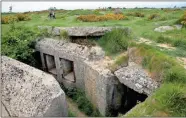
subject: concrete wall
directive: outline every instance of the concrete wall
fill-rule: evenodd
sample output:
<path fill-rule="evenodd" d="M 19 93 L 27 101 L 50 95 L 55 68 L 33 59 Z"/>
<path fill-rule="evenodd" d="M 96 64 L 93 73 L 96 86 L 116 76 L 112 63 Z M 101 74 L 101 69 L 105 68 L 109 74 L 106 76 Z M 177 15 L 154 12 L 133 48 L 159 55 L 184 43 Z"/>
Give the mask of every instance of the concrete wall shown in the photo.
<path fill-rule="evenodd" d="M 117 103 L 121 101 L 121 97 L 117 100 L 118 96 L 120 96 L 121 93 L 119 93 L 117 88 L 116 86 L 119 86 L 120 84 L 118 80 L 108 69 L 100 68 L 94 66 L 94 62 L 90 61 L 85 61 L 84 75 L 85 87 L 85 91 L 87 96 L 92 102 L 94 106 L 98 108 L 101 114 L 105 116 L 109 116 L 112 108 L 116 108 Z"/>
<path fill-rule="evenodd" d="M 87 98 L 92 102 L 95 107 L 97 107 L 100 112 L 103 116 L 108 116 L 111 108 L 116 108 L 117 102 L 122 100 L 121 99 L 120 94 L 117 86 L 120 84 L 117 78 L 107 69 L 106 69 L 99 67 L 95 67 L 94 64 L 94 60 L 89 60 L 89 55 L 91 51 L 92 50 L 87 48 L 87 47 L 76 44 L 71 43 L 67 43 L 63 41 L 56 40 L 50 39 L 44 39 L 39 42 L 38 42 L 36 46 L 36 50 L 40 51 L 41 55 L 42 61 L 44 61 L 43 54 L 46 54 L 53 55 L 55 59 L 55 62 L 57 70 L 57 80 L 62 83 L 66 87 L 74 87 L 79 88 L 85 90 Z M 66 75 L 62 72 L 67 69 L 68 70 L 70 66 L 68 61 L 72 61 L 73 63 L 75 79 L 75 82 L 71 82 L 64 79 L 62 75 Z M 45 62 L 43 66 L 44 68 L 46 67 Z M 116 99 L 114 98 L 120 98 L 120 100 Z M 100 54 L 97 56 L 101 57 Z"/>
<path fill-rule="evenodd" d="M 49 117 L 59 117 L 68 116 L 67 104 L 66 101 L 65 94 L 56 80 L 53 76 L 30 66 L 15 60 L 8 57 L 3 56 L 1 57 L 2 61 L 2 75 L 1 79 L 2 81 L 2 101 L 1 101 L 5 108 L 9 116 L 14 117 L 40 117 L 44 116 Z"/>
<path fill-rule="evenodd" d="M 44 40 L 39 41 L 36 46 L 36 50 L 40 52 L 41 56 L 42 66 L 43 64 L 43 69 L 47 70 L 46 67 L 47 67 L 44 62 L 45 62 L 45 59 L 43 55 L 50 55 L 54 56 L 55 63 L 57 76 L 57 80 L 62 83 L 63 83 L 65 87 L 76 87 L 84 90 L 84 82 L 83 78 L 84 74 L 84 69 L 83 62 L 87 57 L 89 53 L 88 52 L 88 48 L 77 44 L 64 42 L 63 40 L 58 41 L 60 40 L 46 39 L 42 39 Z M 73 70 L 75 77 L 76 82 L 72 82 L 65 80 L 66 79 L 62 77 L 65 76 L 67 71 L 72 67 L 70 66 L 73 66 Z M 73 65 L 70 65 L 70 64 L 72 61 Z M 70 60 L 71 62 L 69 62 Z"/>

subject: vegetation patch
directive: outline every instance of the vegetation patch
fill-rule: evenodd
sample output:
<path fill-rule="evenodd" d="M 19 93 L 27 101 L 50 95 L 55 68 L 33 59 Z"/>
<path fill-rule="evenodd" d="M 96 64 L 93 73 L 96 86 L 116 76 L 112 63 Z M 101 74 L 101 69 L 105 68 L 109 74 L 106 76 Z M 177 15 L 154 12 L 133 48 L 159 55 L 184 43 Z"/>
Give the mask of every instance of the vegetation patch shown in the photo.
<path fill-rule="evenodd" d="M 90 101 L 86 98 L 85 92 L 79 89 L 73 88 L 65 88 L 62 84 L 61 86 L 68 97 L 69 97 L 76 103 L 77 103 L 79 109 L 87 115 L 93 117 L 100 117 L 101 115 L 98 110 L 97 108 L 94 108 Z"/>
<path fill-rule="evenodd" d="M 128 55 L 122 55 L 118 57 L 117 57 L 113 64 L 109 66 L 109 69 L 112 71 L 110 72 L 114 72 L 120 68 L 128 65 Z"/>
<path fill-rule="evenodd" d="M 137 105 L 136 107 L 126 114 L 126 116 L 166 116 L 164 117 L 171 116 L 180 116 L 185 117 L 186 115 L 186 93 L 186 89 L 184 85 L 186 84 L 186 72 L 184 68 L 180 65 L 176 61 L 175 59 L 168 56 L 161 52 L 156 50 L 150 46 L 143 44 L 133 46 L 138 48 L 136 50 L 138 56 L 142 56 L 143 58 L 142 64 L 144 68 L 148 69 L 151 73 L 152 72 L 156 71 L 158 73 L 162 74 L 161 76 L 162 80 L 162 84 L 158 90 L 144 102 Z"/>
<path fill-rule="evenodd" d="M 68 111 L 68 117 L 77 117 L 77 115 L 71 111 L 69 109 Z"/>
<path fill-rule="evenodd" d="M 17 15 L 12 15 L 2 16 L 1 21 L 2 24 L 7 24 L 20 21 L 27 21 L 32 19 L 26 14 L 15 14 Z"/>
<path fill-rule="evenodd" d="M 67 31 L 65 30 L 61 30 L 60 33 L 60 38 L 64 39 L 65 40 L 69 40 L 69 36 Z"/>
<path fill-rule="evenodd" d="M 140 17 L 144 17 L 146 16 L 142 13 L 138 12 L 130 12 L 125 15 L 129 16 Z"/>
<path fill-rule="evenodd" d="M 85 22 L 97 22 L 101 21 L 116 20 L 123 20 L 128 18 L 122 14 L 115 14 L 109 13 L 111 14 L 99 15 L 82 15 L 77 17 L 78 20 Z"/>
<path fill-rule="evenodd" d="M 98 44 L 104 49 L 107 55 L 110 55 L 122 52 L 122 51 L 127 50 L 129 43 L 129 42 L 131 38 L 131 33 L 130 29 L 126 28 L 124 29 L 116 28 L 118 29 L 113 29 L 112 31 L 105 34 L 102 38 L 98 40 Z"/>
<path fill-rule="evenodd" d="M 160 15 L 158 14 L 153 14 L 149 16 L 148 19 L 148 20 L 152 20 L 155 19 L 160 18 Z"/>
<path fill-rule="evenodd" d="M 10 28 L 9 32 L 6 32 L 8 33 L 2 35 L 2 54 L 20 61 L 27 64 L 34 66 L 38 65 L 37 62 L 38 61 L 34 59 L 33 55 L 34 53 L 35 39 L 42 35 L 41 34 L 41 33 L 36 30 L 32 30 L 29 28 L 22 26 L 15 26 L 13 23 Z"/>

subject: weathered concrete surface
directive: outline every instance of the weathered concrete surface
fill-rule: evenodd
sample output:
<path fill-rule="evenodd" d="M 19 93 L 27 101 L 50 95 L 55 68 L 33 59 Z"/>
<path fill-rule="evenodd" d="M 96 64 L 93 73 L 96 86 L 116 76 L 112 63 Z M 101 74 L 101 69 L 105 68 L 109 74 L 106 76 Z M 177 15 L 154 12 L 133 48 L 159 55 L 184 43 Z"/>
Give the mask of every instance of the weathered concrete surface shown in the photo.
<path fill-rule="evenodd" d="M 67 105 L 65 97 L 65 93 L 63 91 L 60 87 L 58 83 L 52 75 L 46 74 L 46 73 L 22 63 L 8 57 L 2 56 L 2 78 L 1 76 L 2 84 L 2 102 L 8 111 L 9 115 L 12 117 L 39 117 L 43 116 L 54 117 L 58 117 L 67 116 L 68 114 Z"/>
<path fill-rule="evenodd" d="M 4 105 L 3 105 L 1 101 L 1 114 L 2 112 L 1 116 L 4 117 L 10 117 L 10 116 Z"/>
<path fill-rule="evenodd" d="M 58 40 L 47 38 L 45 38 L 37 43 L 36 46 L 36 50 L 40 52 L 43 68 L 46 68 L 44 55 L 53 55 L 54 57 L 56 67 L 57 75 L 57 80 L 62 83 L 63 83 L 65 87 L 75 87 L 79 88 L 84 89 L 84 82 L 83 77 L 84 73 L 83 70 L 84 66 L 82 65 L 83 61 L 84 60 L 88 57 L 89 53 L 89 49 L 85 46 L 80 45 L 73 43 L 66 42 L 62 40 Z M 67 70 L 68 71 L 71 67 L 72 66 L 73 66 L 73 70 L 70 70 L 74 72 L 76 81 L 74 84 L 74 82 L 66 81 L 63 77 Z M 64 59 L 67 61 L 72 61 L 73 63 L 73 65 L 69 65 L 69 63 L 64 63 L 64 62 L 63 58 Z"/>
<path fill-rule="evenodd" d="M 105 54 L 106 53 L 102 50 L 103 49 L 97 46 L 94 46 L 96 47 L 92 47 L 90 50 L 90 53 L 88 58 L 90 59 L 88 60 L 99 60 L 103 58 L 104 58 Z"/>
<path fill-rule="evenodd" d="M 128 87 L 140 93 L 147 94 L 145 95 L 149 95 L 158 87 L 158 83 L 154 81 L 150 78 L 149 77 L 148 75 L 142 67 L 138 66 L 139 65 L 132 63 L 134 64 L 129 65 L 128 67 L 124 67 L 116 71 L 115 74 L 118 78 L 120 82 L 127 86 Z"/>
<path fill-rule="evenodd" d="M 98 65 L 94 64 L 96 63 L 92 61 L 85 61 L 84 68 L 84 72 L 85 90 L 86 94 L 89 99 L 94 105 L 96 107 L 97 107 L 100 112 L 103 116 L 109 116 L 110 114 L 111 109 L 116 110 L 118 109 L 121 104 L 119 104 L 121 101 L 122 92 L 119 92 L 119 88 L 117 87 L 121 84 L 120 83 L 116 77 L 107 69 Z"/>
<path fill-rule="evenodd" d="M 47 29 L 48 33 L 50 33 L 54 35 L 60 35 L 60 32 L 63 31 L 67 31 L 68 35 L 71 36 L 101 36 L 105 34 L 106 32 L 111 31 L 112 27 L 60 27 L 44 26 L 38 26 L 39 29 Z"/>
<path fill-rule="evenodd" d="M 130 34 L 131 30 L 131 29 L 127 27 L 119 27 L 121 26 L 113 27 L 60 27 L 44 26 L 38 26 L 38 29 L 42 30 L 46 30 L 48 33 L 53 35 L 54 36 L 60 36 L 60 35 L 62 31 L 66 31 L 67 32 L 69 36 L 102 36 L 107 32 L 111 31 L 114 28 L 118 28 L 127 29 Z"/>
<path fill-rule="evenodd" d="M 157 28 L 154 29 L 154 31 L 159 32 L 164 32 L 176 29 L 179 30 L 182 28 L 182 25 L 175 25 L 173 26 L 161 26 Z"/>

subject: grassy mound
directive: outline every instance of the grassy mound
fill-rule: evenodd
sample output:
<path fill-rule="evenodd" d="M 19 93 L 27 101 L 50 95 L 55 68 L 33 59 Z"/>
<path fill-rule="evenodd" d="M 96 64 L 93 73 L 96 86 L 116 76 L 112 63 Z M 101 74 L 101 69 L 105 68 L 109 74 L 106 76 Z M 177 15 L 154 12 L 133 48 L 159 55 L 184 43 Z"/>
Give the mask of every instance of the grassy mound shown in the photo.
<path fill-rule="evenodd" d="M 131 40 L 131 35 L 130 30 L 126 28 L 127 29 L 122 29 L 116 28 L 118 29 L 113 29 L 112 31 L 105 34 L 102 38 L 98 40 L 98 44 L 104 49 L 107 55 L 109 55 L 121 52 L 122 51 L 127 50 L 127 49 L 129 42 L 130 38 Z"/>

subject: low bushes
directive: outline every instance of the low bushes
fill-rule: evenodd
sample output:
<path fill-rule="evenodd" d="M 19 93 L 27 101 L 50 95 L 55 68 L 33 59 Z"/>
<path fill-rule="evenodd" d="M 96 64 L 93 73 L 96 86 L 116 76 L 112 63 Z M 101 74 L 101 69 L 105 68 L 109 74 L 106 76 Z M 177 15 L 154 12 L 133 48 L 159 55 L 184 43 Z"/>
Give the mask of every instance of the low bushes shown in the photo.
<path fill-rule="evenodd" d="M 114 20 L 123 20 L 128 18 L 122 14 L 107 14 L 105 15 L 82 15 L 77 17 L 78 20 L 80 20 L 84 22 L 97 22 L 101 21 Z"/>
<path fill-rule="evenodd" d="M 18 21 L 17 17 L 13 16 L 2 16 L 1 21 L 2 24 L 8 24 L 13 22 Z"/>
<path fill-rule="evenodd" d="M 15 14 L 17 15 L 13 15 L 3 16 L 1 19 L 1 23 L 4 24 L 8 24 L 14 22 L 23 21 L 27 21 L 32 19 L 26 14 Z"/>
<path fill-rule="evenodd" d="M 161 16 L 158 14 L 153 14 L 149 16 L 148 19 L 149 20 L 151 20 L 159 18 Z"/>
<path fill-rule="evenodd" d="M 104 49 L 107 54 L 108 55 L 118 53 L 122 51 L 127 50 L 127 49 L 129 42 L 130 38 L 131 40 L 131 34 L 130 29 L 126 28 L 124 29 L 116 28 L 118 29 L 113 29 L 112 31 L 105 34 L 102 38 L 98 40 L 98 44 Z"/>
<path fill-rule="evenodd" d="M 16 14 L 16 16 L 19 22 L 20 21 L 27 21 L 32 19 L 26 14 Z"/>
<path fill-rule="evenodd" d="M 18 60 L 24 63 L 28 64 L 32 66 L 38 66 L 37 62 L 34 58 L 34 49 L 33 51 L 34 45 L 34 40 L 41 34 L 35 31 L 37 30 L 32 30 L 29 28 L 22 26 L 14 26 L 14 24 L 11 24 L 11 27 L 8 33 L 2 35 L 2 55 L 6 55 L 7 56 Z"/>
<path fill-rule="evenodd" d="M 146 16 L 142 13 L 138 12 L 130 12 L 125 15 L 129 16 L 140 17 L 144 17 Z"/>

